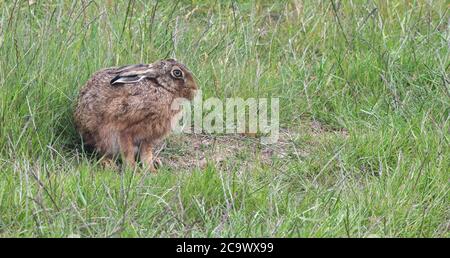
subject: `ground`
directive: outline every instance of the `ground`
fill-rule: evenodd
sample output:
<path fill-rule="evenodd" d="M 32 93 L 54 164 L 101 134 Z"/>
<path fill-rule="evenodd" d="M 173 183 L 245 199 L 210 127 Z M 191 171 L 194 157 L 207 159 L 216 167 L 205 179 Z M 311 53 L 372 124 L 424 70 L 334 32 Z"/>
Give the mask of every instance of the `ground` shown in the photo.
<path fill-rule="evenodd" d="M 199 1 L 161 2 L 156 1 L 67 1 L 1 1 L 0 9 L 0 237 L 355 237 L 450 237 L 449 157 L 450 115 L 450 17 L 448 1 L 279 1 L 272 3 L 261 1 L 213 2 Z M 280 98 L 280 140 L 272 145 L 260 144 L 259 134 L 173 134 L 155 149 L 163 163 L 156 175 L 142 168 L 122 169 L 104 166 L 98 158 L 84 151 L 73 123 L 72 114 L 79 89 L 94 72 L 105 67 L 137 63 L 146 63 L 172 56 L 186 64 L 195 75 L 205 97 Z"/>

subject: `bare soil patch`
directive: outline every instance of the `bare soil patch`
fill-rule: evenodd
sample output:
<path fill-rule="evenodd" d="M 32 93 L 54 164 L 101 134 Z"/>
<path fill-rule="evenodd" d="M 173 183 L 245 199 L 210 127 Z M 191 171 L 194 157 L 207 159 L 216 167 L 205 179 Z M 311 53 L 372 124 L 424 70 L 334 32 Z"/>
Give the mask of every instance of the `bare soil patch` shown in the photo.
<path fill-rule="evenodd" d="M 213 135 L 205 134 L 184 134 L 172 135 L 166 139 L 167 140 L 155 149 L 156 153 L 164 166 L 168 166 L 176 170 L 191 170 L 195 168 L 204 168 L 209 162 L 219 166 L 227 160 L 247 160 L 249 164 L 258 162 L 269 166 L 277 159 L 300 159 L 308 157 L 312 153 L 315 146 L 325 137 L 333 136 L 344 137 L 348 135 L 346 130 L 339 130 L 325 129 L 319 122 L 316 121 L 306 124 L 295 130 L 289 129 L 280 129 L 279 140 L 274 144 L 261 144 L 260 138 L 254 135 L 240 134 Z"/>

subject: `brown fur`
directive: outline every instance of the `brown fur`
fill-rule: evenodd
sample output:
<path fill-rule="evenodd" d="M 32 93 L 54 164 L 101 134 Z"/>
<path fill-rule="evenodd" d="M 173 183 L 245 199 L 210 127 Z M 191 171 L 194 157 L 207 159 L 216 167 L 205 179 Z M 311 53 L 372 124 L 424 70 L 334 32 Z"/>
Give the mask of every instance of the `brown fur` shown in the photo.
<path fill-rule="evenodd" d="M 172 59 L 168 59 L 151 64 L 109 68 L 96 72 L 88 81 L 80 92 L 74 117 L 77 129 L 82 137 L 85 144 L 94 148 L 102 155 L 113 158 L 121 153 L 129 165 L 135 165 L 135 156 L 140 148 L 140 157 L 142 162 L 154 171 L 153 162 L 152 146 L 158 141 L 163 139 L 171 130 L 171 120 L 179 111 L 171 110 L 171 105 L 175 98 L 185 98 L 192 100 L 195 94 L 197 87 L 192 75 L 186 67 Z M 174 69 L 182 70 L 182 78 L 175 77 Z M 129 78 L 142 78 L 138 81 L 128 83 Z M 126 83 L 116 83 L 120 81 L 126 81 Z"/>

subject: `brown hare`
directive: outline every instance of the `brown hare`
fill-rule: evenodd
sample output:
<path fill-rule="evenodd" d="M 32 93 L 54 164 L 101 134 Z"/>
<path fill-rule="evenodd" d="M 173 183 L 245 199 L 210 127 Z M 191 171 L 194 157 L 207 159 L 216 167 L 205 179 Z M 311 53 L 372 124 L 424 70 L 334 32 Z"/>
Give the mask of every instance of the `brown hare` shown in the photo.
<path fill-rule="evenodd" d="M 171 130 L 171 121 L 181 110 L 174 110 L 171 106 L 174 100 L 178 98 L 193 99 L 197 90 L 197 85 L 190 71 L 182 64 L 173 59 L 168 59 L 149 64 L 142 64 L 108 68 L 96 72 L 81 90 L 79 95 L 74 117 L 77 130 L 81 136 L 85 145 L 94 149 L 101 155 L 107 158 L 114 158 L 121 154 L 129 165 L 135 166 L 135 154 L 139 153 L 141 162 L 155 172 L 152 149 L 153 145 L 164 138 Z"/>

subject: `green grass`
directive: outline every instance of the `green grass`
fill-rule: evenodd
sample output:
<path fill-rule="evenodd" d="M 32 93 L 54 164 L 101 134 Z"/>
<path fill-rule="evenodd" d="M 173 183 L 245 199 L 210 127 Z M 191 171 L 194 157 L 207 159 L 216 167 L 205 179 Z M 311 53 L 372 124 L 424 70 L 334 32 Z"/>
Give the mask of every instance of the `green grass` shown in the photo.
<path fill-rule="evenodd" d="M 44 1 L 31 5 L 24 1 L 0 1 L 0 237 L 66 237 L 71 236 L 184 237 L 450 237 L 450 197 L 449 192 L 450 140 L 450 14 L 448 1 L 291 1 L 250 1 L 228 2 L 182 1 L 170 3 L 151 1 Z M 185 63 L 195 74 L 205 97 L 280 97 L 280 126 L 291 131 L 289 158 L 271 157 L 269 163 L 253 158 L 253 150 L 243 149 L 235 158 L 226 160 L 220 165 L 209 158 L 207 166 L 180 170 L 164 165 L 156 176 L 138 170 L 121 173 L 101 167 L 96 160 L 83 152 L 72 121 L 72 113 L 77 92 L 94 71 L 104 67 L 152 61 L 174 56 Z M 320 130 L 312 130 L 310 125 L 320 125 Z"/>

